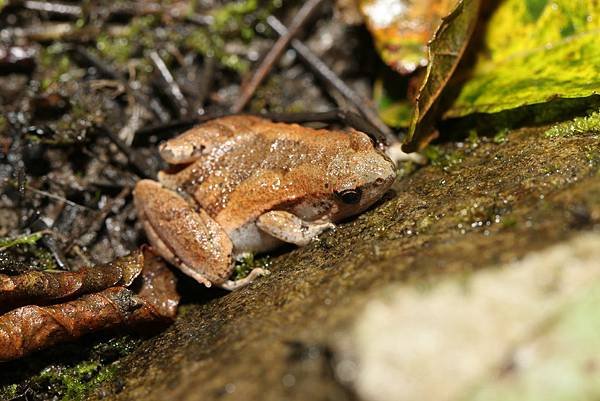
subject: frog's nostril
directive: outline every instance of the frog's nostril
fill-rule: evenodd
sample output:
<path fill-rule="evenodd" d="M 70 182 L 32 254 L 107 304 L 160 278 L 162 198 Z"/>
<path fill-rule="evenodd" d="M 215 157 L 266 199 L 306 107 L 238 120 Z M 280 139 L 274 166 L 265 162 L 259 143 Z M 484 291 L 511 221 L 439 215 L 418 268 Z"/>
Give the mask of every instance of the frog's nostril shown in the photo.
<path fill-rule="evenodd" d="M 384 184 L 385 180 L 382 178 L 380 177 L 375 180 L 375 184 L 379 186 L 383 184 Z"/>

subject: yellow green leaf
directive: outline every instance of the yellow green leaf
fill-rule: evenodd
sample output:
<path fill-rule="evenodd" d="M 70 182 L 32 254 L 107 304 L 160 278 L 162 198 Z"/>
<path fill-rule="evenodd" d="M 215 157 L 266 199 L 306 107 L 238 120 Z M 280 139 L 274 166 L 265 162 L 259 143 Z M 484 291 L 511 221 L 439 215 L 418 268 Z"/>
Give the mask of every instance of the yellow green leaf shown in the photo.
<path fill-rule="evenodd" d="M 475 113 L 495 113 L 523 106 L 545 103 L 549 100 L 583 98 L 600 93 L 600 0 L 505 0 L 496 9 L 487 26 L 484 39 L 485 50 L 481 51 L 470 78 L 464 85 L 452 106 L 445 114 L 446 118 L 460 117 Z"/>

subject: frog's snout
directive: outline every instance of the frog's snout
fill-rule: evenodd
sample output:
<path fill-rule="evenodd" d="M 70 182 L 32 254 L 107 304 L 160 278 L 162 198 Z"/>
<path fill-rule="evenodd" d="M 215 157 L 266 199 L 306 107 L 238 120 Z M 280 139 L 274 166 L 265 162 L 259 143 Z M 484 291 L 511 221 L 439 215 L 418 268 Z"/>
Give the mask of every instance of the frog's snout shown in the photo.
<path fill-rule="evenodd" d="M 168 141 L 160 144 L 158 150 L 159 148 L 159 153 L 162 159 L 169 163 L 175 164 L 180 163 L 189 159 L 193 155 L 194 151 L 194 147 L 190 144 L 185 144 L 185 143 L 174 146 Z"/>

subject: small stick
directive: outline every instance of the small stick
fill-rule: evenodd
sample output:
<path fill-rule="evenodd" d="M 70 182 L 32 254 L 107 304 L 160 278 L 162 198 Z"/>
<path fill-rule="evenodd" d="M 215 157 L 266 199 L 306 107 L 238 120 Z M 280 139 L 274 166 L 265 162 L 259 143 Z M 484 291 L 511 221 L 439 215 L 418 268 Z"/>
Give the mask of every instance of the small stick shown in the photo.
<path fill-rule="evenodd" d="M 192 127 L 200 122 L 201 120 L 197 118 L 191 118 L 187 119 L 179 120 L 174 120 L 164 123 L 153 125 L 147 126 L 135 132 L 135 138 L 138 138 L 155 134 L 161 134 L 165 132 L 174 131 L 179 131 L 187 129 Z"/>
<path fill-rule="evenodd" d="M 131 188 L 127 187 L 124 187 L 115 198 L 109 200 L 99 212 L 94 220 L 80 236 L 77 240 L 73 241 L 69 247 L 67 247 L 67 253 L 73 246 L 78 245 L 84 247 L 88 247 L 97 237 L 99 232 L 102 228 L 106 219 L 111 212 L 117 201 L 125 199 L 131 192 Z"/>
<path fill-rule="evenodd" d="M 146 105 L 146 103 L 154 115 L 156 117 L 162 122 L 167 122 L 170 118 L 168 114 L 156 99 L 152 99 L 149 101 L 140 94 L 140 89 L 132 88 L 125 76 L 111 67 L 108 63 L 90 53 L 82 46 L 77 46 L 73 49 L 80 62 L 95 67 L 100 74 L 101 75 L 112 80 L 119 81 L 124 85 L 139 104 Z"/>
<path fill-rule="evenodd" d="M 155 174 L 144 161 L 141 160 L 132 148 L 123 141 L 114 133 L 108 129 L 101 126 L 97 128 L 100 133 L 106 135 L 126 156 L 129 163 L 136 171 L 136 173 L 145 178 L 152 178 Z"/>
<path fill-rule="evenodd" d="M 63 270 L 70 270 L 70 269 L 63 252 L 56 240 L 55 236 L 45 236 L 41 238 L 42 244 L 51 252 L 58 266 Z M 31 224 L 30 228 L 36 231 L 49 230 L 47 224 L 41 219 L 37 219 Z"/>
<path fill-rule="evenodd" d="M 299 32 L 302 27 L 317 10 L 323 0 L 308 0 L 302 6 L 292 21 L 287 33 L 279 38 L 275 43 L 269 52 L 268 52 L 259 66 L 252 75 L 247 84 L 243 85 L 240 91 L 240 96 L 234 104 L 232 108 L 232 113 L 235 114 L 241 112 L 252 97 L 258 87 L 269 73 L 280 58 L 292 40 Z"/>
<path fill-rule="evenodd" d="M 275 113 L 247 113 L 245 114 L 266 118 L 275 122 L 294 123 L 320 122 L 324 123 L 341 122 L 348 126 L 353 127 L 369 135 L 375 144 L 380 148 L 384 148 L 390 145 L 388 137 L 372 124 L 357 113 L 340 109 L 334 109 L 326 112 Z M 186 120 L 175 120 L 163 125 L 147 127 L 137 132 L 136 136 L 150 135 L 161 131 L 178 130 L 186 129 L 198 124 L 215 119 L 231 115 L 231 113 L 218 113 L 214 114 L 209 114 Z"/>
<path fill-rule="evenodd" d="M 204 115 L 204 107 L 206 99 L 210 92 L 216 67 L 216 60 L 212 57 L 205 57 L 204 62 L 201 82 L 197 92 L 197 113 L 201 110 Z"/>
<path fill-rule="evenodd" d="M 376 111 L 370 106 L 369 101 L 357 93 L 351 88 L 330 69 L 323 61 L 298 39 L 293 39 L 291 43 L 292 48 L 297 52 L 301 60 L 312 70 L 314 74 L 337 90 L 343 96 L 356 107 L 359 112 L 374 126 L 382 132 L 386 136 L 389 143 L 397 142 L 398 140 L 391 130 L 379 117 Z M 268 16 L 267 21 L 268 25 L 277 33 L 282 36 L 288 32 L 285 26 L 274 16 Z"/>
<path fill-rule="evenodd" d="M 25 1 L 22 6 L 27 9 L 35 11 L 39 11 L 66 17 L 71 17 L 77 18 L 82 16 L 82 10 L 80 6 L 42 1 Z"/>
<path fill-rule="evenodd" d="M 78 204 L 63 197 L 46 191 L 37 189 L 32 187 L 26 184 L 25 189 L 32 192 L 45 197 L 61 201 L 70 206 L 80 208 L 86 210 L 94 210 L 86 206 Z"/>
<path fill-rule="evenodd" d="M 30 72 L 36 67 L 36 58 L 37 50 L 32 46 L 12 46 L 10 47 L 0 46 L 0 71 L 5 72 Z"/>
<path fill-rule="evenodd" d="M 195 14 L 187 15 L 185 17 L 185 21 L 188 22 L 192 23 L 196 25 L 203 26 L 211 25 L 214 21 L 213 17 L 209 15 L 205 15 L 199 14 L 193 13 Z"/>
<path fill-rule="evenodd" d="M 188 114 L 189 105 L 178 84 L 168 68 L 168 67 L 164 61 L 156 51 L 152 51 L 150 54 L 150 58 L 157 69 L 167 89 L 166 93 L 167 97 L 173 102 L 178 116 L 184 116 Z"/>
<path fill-rule="evenodd" d="M 295 123 L 318 122 L 328 123 L 335 122 L 341 122 L 348 126 L 352 127 L 367 134 L 378 147 L 383 148 L 389 145 L 388 139 L 378 128 L 374 126 L 368 121 L 358 114 L 353 112 L 339 109 L 323 112 L 311 112 L 282 114 L 278 113 L 268 113 L 252 114 L 269 119 L 275 122 Z"/>
<path fill-rule="evenodd" d="M 89 52 L 82 46 L 78 45 L 73 48 L 73 51 L 78 58 L 85 64 L 91 65 L 97 70 L 99 74 L 111 80 L 115 81 L 126 82 L 124 75 L 117 71 L 113 68 L 106 62 L 98 57 Z"/>

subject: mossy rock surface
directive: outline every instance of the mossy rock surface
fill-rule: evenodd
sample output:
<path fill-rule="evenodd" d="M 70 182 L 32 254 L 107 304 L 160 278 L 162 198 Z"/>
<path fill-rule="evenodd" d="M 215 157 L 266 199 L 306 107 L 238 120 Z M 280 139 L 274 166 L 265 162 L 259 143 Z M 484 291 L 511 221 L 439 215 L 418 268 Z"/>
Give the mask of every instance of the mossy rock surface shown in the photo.
<path fill-rule="evenodd" d="M 398 180 L 390 194 L 370 211 L 326 234 L 309 246 L 283 253 L 272 259 L 270 275 L 240 291 L 226 294 L 184 282 L 185 292 L 196 292 L 181 309 L 176 323 L 162 333 L 148 340 L 118 363 L 118 382 L 101 388 L 93 398 L 124 400 L 218 400 L 296 400 L 357 399 L 357 395 L 334 372 L 336 337 L 351 326 L 362 306 L 396 282 L 425 287 L 449 276 L 468 276 L 487 266 L 509 262 L 568 239 L 582 231 L 597 230 L 600 226 L 600 137 L 594 133 L 547 137 L 542 128 L 511 132 L 500 141 L 475 138 L 461 144 L 442 145 L 442 151 L 452 154 L 453 163 L 434 163 Z"/>

